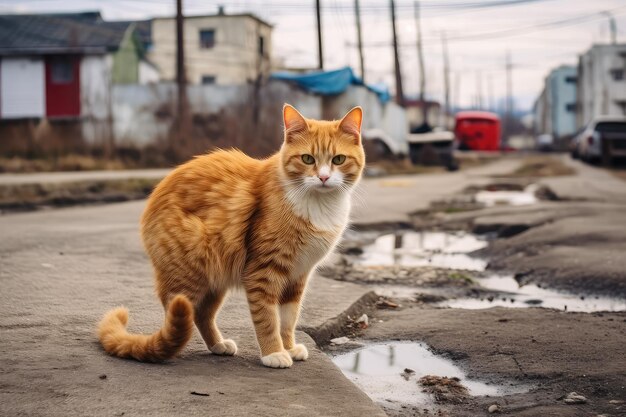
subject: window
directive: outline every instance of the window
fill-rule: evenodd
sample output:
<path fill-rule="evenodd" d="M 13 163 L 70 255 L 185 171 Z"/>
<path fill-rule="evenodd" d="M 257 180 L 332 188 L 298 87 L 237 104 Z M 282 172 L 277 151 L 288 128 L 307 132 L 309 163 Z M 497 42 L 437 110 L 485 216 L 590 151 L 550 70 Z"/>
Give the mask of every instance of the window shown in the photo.
<path fill-rule="evenodd" d="M 263 36 L 259 36 L 258 39 L 258 52 L 259 56 L 264 57 L 265 55 L 264 38 Z"/>
<path fill-rule="evenodd" d="M 614 81 L 620 81 L 624 80 L 624 70 L 622 69 L 613 69 L 609 71 Z"/>
<path fill-rule="evenodd" d="M 596 125 L 594 130 L 601 133 L 626 133 L 626 122 L 601 122 Z"/>
<path fill-rule="evenodd" d="M 215 84 L 216 80 L 216 76 L 212 75 L 203 75 L 201 81 L 202 84 L 205 85 Z"/>
<path fill-rule="evenodd" d="M 69 84 L 73 82 L 74 75 L 73 73 L 74 67 L 72 59 L 65 57 L 56 57 L 51 60 L 51 65 L 50 69 L 51 73 L 51 81 L 55 84 Z"/>
<path fill-rule="evenodd" d="M 568 112 L 576 112 L 577 107 L 576 103 L 569 103 L 565 105 L 567 113 Z"/>
<path fill-rule="evenodd" d="M 210 49 L 214 47 L 215 45 L 215 30 L 210 29 L 212 30 L 200 30 L 199 34 L 200 36 L 200 47 L 203 49 Z"/>
<path fill-rule="evenodd" d="M 574 84 L 577 83 L 577 77 L 575 76 L 567 76 L 565 77 L 565 81 L 566 83 L 570 83 Z"/>

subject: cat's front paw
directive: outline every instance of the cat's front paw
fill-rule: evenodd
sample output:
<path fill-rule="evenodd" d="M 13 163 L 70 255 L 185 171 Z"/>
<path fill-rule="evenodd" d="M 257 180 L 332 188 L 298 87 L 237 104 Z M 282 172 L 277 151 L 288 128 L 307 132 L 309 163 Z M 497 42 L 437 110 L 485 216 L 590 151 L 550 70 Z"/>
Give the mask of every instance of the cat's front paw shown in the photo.
<path fill-rule="evenodd" d="M 287 351 L 283 350 L 284 351 L 275 352 L 261 358 L 262 364 L 267 367 L 276 368 L 287 368 L 292 366 L 293 361 L 290 355 Z"/>
<path fill-rule="evenodd" d="M 296 361 L 304 361 L 308 359 L 308 351 L 306 347 L 302 344 L 296 344 L 293 348 L 288 350 L 289 353 L 292 359 Z"/>
<path fill-rule="evenodd" d="M 220 355 L 231 356 L 237 354 L 237 345 L 232 339 L 226 339 L 214 345 L 210 349 L 213 354 Z"/>

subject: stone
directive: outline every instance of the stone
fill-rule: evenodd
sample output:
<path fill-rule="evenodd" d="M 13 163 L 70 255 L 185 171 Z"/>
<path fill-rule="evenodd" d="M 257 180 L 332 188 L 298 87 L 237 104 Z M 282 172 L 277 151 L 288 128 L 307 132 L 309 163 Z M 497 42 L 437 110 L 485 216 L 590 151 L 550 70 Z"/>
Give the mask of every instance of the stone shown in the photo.
<path fill-rule="evenodd" d="M 497 413 L 501 410 L 497 404 L 493 404 L 488 407 L 488 411 L 490 414 Z"/>
<path fill-rule="evenodd" d="M 354 321 L 359 325 L 360 328 L 364 329 L 368 327 L 369 325 L 369 319 L 367 315 L 368 314 L 364 314 Z"/>
<path fill-rule="evenodd" d="M 573 405 L 574 404 L 583 404 L 587 403 L 587 398 L 582 395 L 578 394 L 575 392 L 571 392 L 565 397 L 564 402 L 567 404 Z"/>
<path fill-rule="evenodd" d="M 337 345 L 341 345 L 349 342 L 350 340 L 349 338 L 344 336 L 345 337 L 341 337 L 335 338 L 330 340 L 331 343 Z"/>

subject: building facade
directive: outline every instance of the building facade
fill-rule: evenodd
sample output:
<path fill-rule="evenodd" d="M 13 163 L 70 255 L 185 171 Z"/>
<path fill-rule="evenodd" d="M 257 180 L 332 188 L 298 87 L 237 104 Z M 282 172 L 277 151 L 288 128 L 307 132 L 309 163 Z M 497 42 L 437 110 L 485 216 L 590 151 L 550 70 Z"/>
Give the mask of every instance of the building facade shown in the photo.
<path fill-rule="evenodd" d="M 577 100 L 577 92 L 578 72 L 576 66 L 562 65 L 557 68 L 552 70 L 545 79 L 544 87 L 534 106 L 534 130 L 537 135 L 546 134 L 550 134 L 556 139 L 562 139 L 567 138 L 574 134 L 577 128 L 576 116 Z"/>
<path fill-rule="evenodd" d="M 225 14 L 221 12 L 214 15 L 185 17 L 184 33 L 185 68 L 187 81 L 191 84 L 237 85 L 255 81 L 260 76 L 268 76 L 270 69 L 272 38 L 272 26 L 252 14 Z M 162 80 L 171 81 L 176 80 L 176 18 L 156 18 L 152 21 L 151 38 L 152 43 L 148 56 L 159 68 Z"/>
<path fill-rule="evenodd" d="M 0 16 L 0 119 L 42 119 L 92 117 L 105 119 L 109 111 L 111 83 L 145 83 L 158 80 L 158 73 L 154 67 L 143 59 L 141 47 L 134 34 L 137 22 L 104 22 L 98 12 L 69 14 L 7 15 Z"/>
<path fill-rule="evenodd" d="M 582 127 L 596 117 L 601 116 L 621 116 L 626 115 L 626 44 L 608 44 L 606 45 L 593 45 L 589 50 L 579 57 L 579 64 L 577 116 L 577 125 Z"/>

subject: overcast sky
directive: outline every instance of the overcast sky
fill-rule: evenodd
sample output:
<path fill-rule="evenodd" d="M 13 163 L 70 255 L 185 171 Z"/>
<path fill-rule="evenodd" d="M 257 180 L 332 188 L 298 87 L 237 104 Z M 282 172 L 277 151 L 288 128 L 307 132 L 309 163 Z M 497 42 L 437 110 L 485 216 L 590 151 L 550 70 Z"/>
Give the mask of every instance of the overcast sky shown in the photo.
<path fill-rule="evenodd" d="M 606 43 L 610 41 L 609 19 L 603 12 L 610 11 L 616 20 L 618 42 L 626 42 L 626 0 L 423 0 L 421 9 L 428 97 L 441 101 L 443 94 L 443 59 L 441 37 L 444 31 L 449 40 L 451 94 L 453 103 L 470 106 L 482 90 L 483 103 L 498 102 L 505 94 L 505 57 L 508 50 L 513 64 L 513 89 L 517 108 L 528 109 L 541 90 L 544 78 L 551 69 L 563 64 L 576 64 L 578 56 L 595 43 Z M 317 65 L 316 31 L 314 0 L 184 0 L 185 13 L 191 15 L 216 13 L 218 4 L 224 4 L 227 13 L 253 12 L 276 26 L 273 36 L 273 54 L 289 66 L 312 67 Z M 176 0 L 0 0 L 0 11 L 4 13 L 23 12 L 31 13 L 94 10 L 100 10 L 106 20 L 137 19 L 173 15 Z M 368 82 L 383 82 L 394 88 L 392 47 L 389 0 L 360 0 L 365 51 L 366 78 Z M 321 0 L 325 67 L 331 69 L 349 65 L 358 70 L 354 0 Z M 418 71 L 416 46 L 416 27 L 412 0 L 396 0 L 398 36 L 401 44 L 401 58 L 405 95 L 416 95 L 418 91 Z"/>

